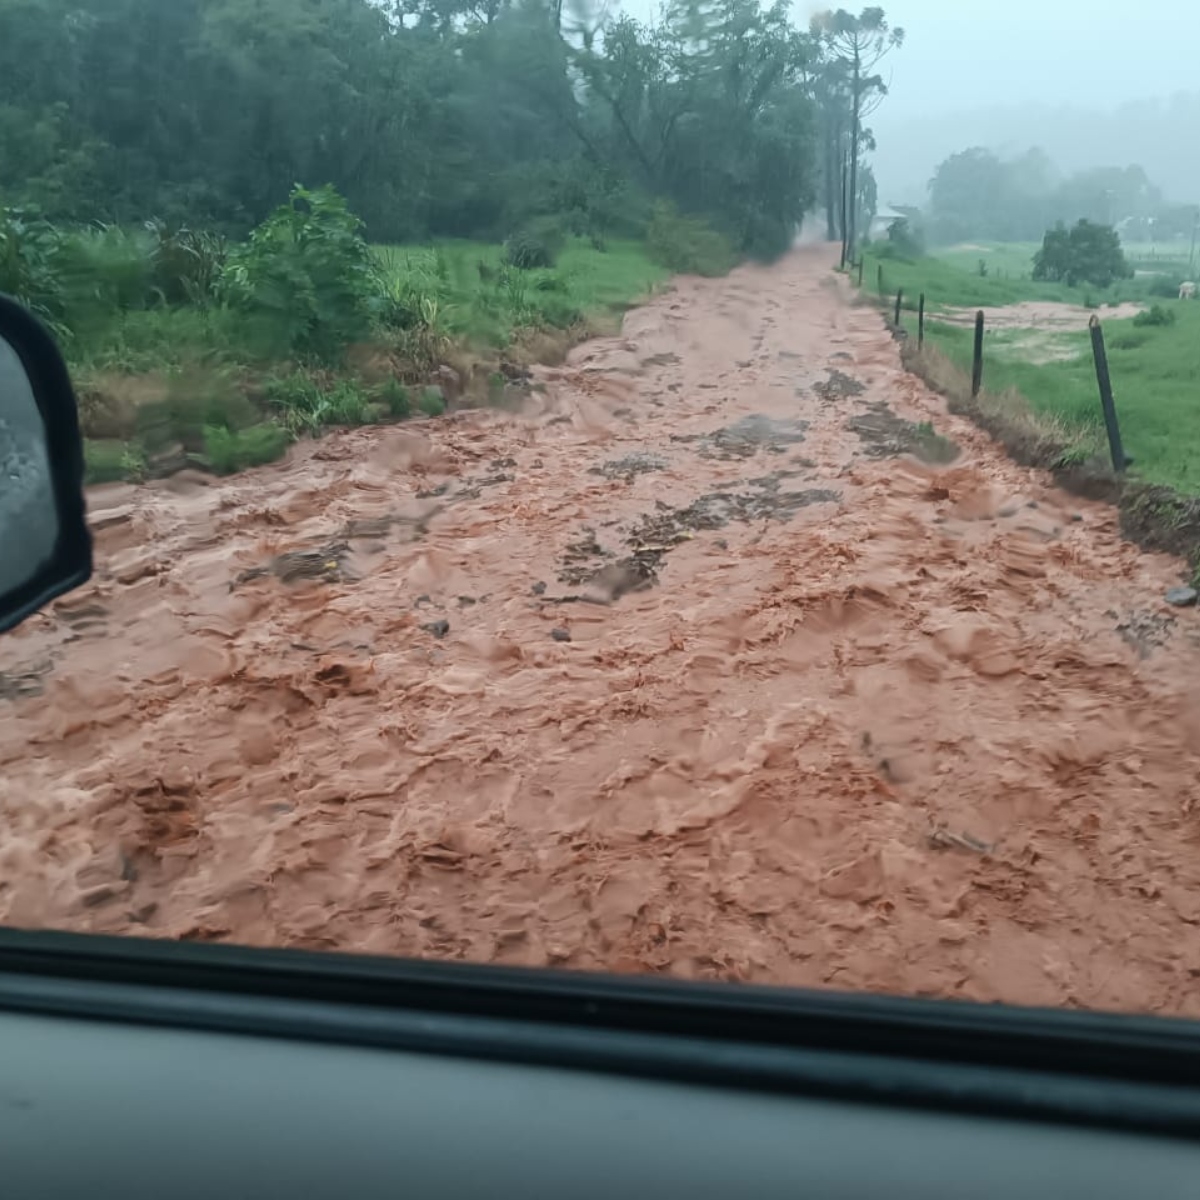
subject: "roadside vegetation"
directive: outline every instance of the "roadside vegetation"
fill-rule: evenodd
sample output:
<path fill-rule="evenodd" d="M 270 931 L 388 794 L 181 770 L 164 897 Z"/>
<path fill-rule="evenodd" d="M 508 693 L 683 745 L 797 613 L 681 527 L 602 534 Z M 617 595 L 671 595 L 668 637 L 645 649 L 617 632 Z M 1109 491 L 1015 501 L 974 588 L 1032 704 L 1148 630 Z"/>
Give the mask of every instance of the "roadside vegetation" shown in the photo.
<path fill-rule="evenodd" d="M 863 290 L 879 291 L 879 272 L 882 267 L 883 297 L 894 300 L 897 289 L 905 291 L 903 306 L 915 312 L 922 292 L 926 295 L 927 311 L 1003 306 L 1028 301 L 1050 301 L 1072 304 L 1098 310 L 1125 302 L 1146 303 L 1176 299 L 1184 273 L 1171 263 L 1161 273 L 1132 275 L 1133 265 L 1127 255 L 1118 266 L 1101 261 L 1098 283 L 1088 278 L 1037 278 L 1036 260 L 1043 247 L 1040 243 L 971 245 L 926 249 L 923 241 L 899 246 L 889 240 L 879 240 L 864 249 Z"/>
<path fill-rule="evenodd" d="M 804 27 L 792 24 L 788 6 L 749 0 L 670 4 L 652 25 L 579 0 L 16 0 L 0 6 L 0 289 L 28 302 L 56 330 L 78 383 L 91 481 L 157 476 L 190 464 L 223 474 L 277 458 L 292 440 L 332 427 L 439 414 L 452 406 L 499 400 L 534 361 L 553 360 L 677 272 L 720 276 L 745 257 L 771 259 L 784 251 L 820 194 L 828 201 L 850 150 L 864 220 L 875 204 L 870 170 L 858 160 L 860 119 L 886 92 L 880 80 L 863 77 L 863 50 L 902 42 L 879 9 L 821 14 Z"/>
<path fill-rule="evenodd" d="M 999 438 L 1019 461 L 1051 469 L 1071 488 L 1118 502 L 1126 531 L 1146 545 L 1186 555 L 1200 574 L 1200 406 L 1195 402 L 1200 379 L 1200 302 L 1179 299 L 1177 272 L 1118 279 L 1106 289 L 1084 282 L 1034 280 L 1037 245 L 995 247 L 995 260 L 1009 264 L 1005 273 L 972 271 L 970 263 L 981 247 L 953 248 L 935 255 L 912 254 L 913 246 L 883 243 L 867 253 L 864 292 L 890 312 L 897 287 L 905 287 L 905 362 L 947 396 L 954 410 L 967 414 Z M 1002 307 L 1028 301 L 1061 302 L 1092 309 L 1102 324 L 1125 452 L 1134 461 L 1125 479 L 1116 479 L 1111 470 L 1089 333 L 1083 315 L 1073 328 L 1035 320 L 1003 324 L 993 321 L 986 334 L 982 394 L 970 397 L 974 328 L 964 319 L 978 307 Z M 917 352 L 914 311 L 920 290 L 927 296 L 926 348 Z M 1137 300 L 1141 311 L 1118 320 L 1105 315 L 1109 304 Z M 874 269 L 883 263 L 886 297 L 873 296 Z M 953 324 L 945 319 L 948 308 L 962 311 Z M 1015 270 L 1026 253 L 1026 273 Z"/>

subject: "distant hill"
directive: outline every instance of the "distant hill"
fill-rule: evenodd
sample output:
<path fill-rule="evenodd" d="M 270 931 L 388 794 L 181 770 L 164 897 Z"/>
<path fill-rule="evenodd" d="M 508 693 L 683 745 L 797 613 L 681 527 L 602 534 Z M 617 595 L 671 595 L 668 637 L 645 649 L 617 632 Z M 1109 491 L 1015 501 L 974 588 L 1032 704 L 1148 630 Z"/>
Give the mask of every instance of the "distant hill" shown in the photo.
<path fill-rule="evenodd" d="M 893 204 L 924 204 L 926 186 L 936 166 L 952 153 L 979 145 L 995 151 L 1003 157 L 1015 156 L 1035 145 L 1043 149 L 1063 173 L 1099 166 L 1140 165 L 1171 201 L 1200 202 L 1200 90 L 1167 97 L 1127 103 L 1109 111 L 1039 105 L 1029 105 L 962 111 L 915 119 L 902 119 L 890 113 L 886 102 L 871 121 L 879 143 L 872 160 L 881 198 Z"/>

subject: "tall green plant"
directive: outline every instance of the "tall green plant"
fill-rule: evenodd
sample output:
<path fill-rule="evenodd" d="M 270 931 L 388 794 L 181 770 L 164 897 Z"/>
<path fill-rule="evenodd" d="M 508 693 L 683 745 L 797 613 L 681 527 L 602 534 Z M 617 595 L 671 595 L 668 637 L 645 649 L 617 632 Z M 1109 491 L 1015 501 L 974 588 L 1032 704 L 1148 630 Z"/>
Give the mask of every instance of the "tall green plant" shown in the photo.
<path fill-rule="evenodd" d="M 62 234 L 35 209 L 11 207 L 0 209 L 0 292 L 7 293 L 49 322 L 58 322 L 63 315 L 64 299 L 63 290 L 55 266 L 63 241 Z"/>
<path fill-rule="evenodd" d="M 327 360 L 337 359 L 349 344 L 366 336 L 371 324 L 376 266 L 363 235 L 362 222 L 351 212 L 342 196 L 330 185 L 312 191 L 296 185 L 288 201 L 252 232 L 247 243 L 231 252 L 222 276 L 224 295 L 253 318 L 271 350 Z"/>

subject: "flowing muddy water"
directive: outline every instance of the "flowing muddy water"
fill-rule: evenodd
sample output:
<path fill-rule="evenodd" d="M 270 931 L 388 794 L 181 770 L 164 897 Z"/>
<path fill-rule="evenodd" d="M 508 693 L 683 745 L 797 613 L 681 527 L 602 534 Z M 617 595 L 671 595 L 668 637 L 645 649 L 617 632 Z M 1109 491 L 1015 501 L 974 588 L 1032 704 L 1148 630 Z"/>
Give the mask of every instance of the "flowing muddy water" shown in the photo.
<path fill-rule="evenodd" d="M 286 462 L 222 482 L 192 476 L 92 493 L 99 577 L 3 641 L 0 658 L 0 918 L 11 924 L 966 997 L 1200 1014 L 1200 812 L 1200 617 L 1161 604 L 1180 567 L 1120 543 L 1114 512 L 1055 493 L 1044 476 L 1018 467 L 900 368 L 896 348 L 873 310 L 853 306 L 823 246 L 716 281 L 685 280 L 626 319 L 622 336 L 582 345 L 519 413 L 470 412 L 427 424 L 348 431 L 296 447 Z"/>

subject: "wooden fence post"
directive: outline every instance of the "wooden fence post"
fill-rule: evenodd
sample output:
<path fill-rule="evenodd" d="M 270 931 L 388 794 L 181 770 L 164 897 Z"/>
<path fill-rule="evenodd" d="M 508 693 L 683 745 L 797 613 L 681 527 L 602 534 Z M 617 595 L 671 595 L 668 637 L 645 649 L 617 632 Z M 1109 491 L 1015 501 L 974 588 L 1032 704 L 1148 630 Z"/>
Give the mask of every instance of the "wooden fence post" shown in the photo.
<path fill-rule="evenodd" d="M 903 295 L 903 290 L 899 289 L 896 296 L 894 318 L 894 324 L 896 328 L 900 327 L 901 310 Z"/>
<path fill-rule="evenodd" d="M 919 349 L 923 347 L 925 336 L 925 294 L 922 292 L 919 297 L 918 316 L 918 345 Z"/>
<path fill-rule="evenodd" d="M 863 283 L 864 261 L 861 255 L 858 262 L 858 277 L 857 279 L 858 287 L 861 288 Z"/>
<path fill-rule="evenodd" d="M 1125 456 L 1116 411 L 1101 324 L 1097 316 L 1093 314 L 1089 323 L 1096 372 L 1113 468 L 1116 473 L 1123 474 L 1131 460 Z"/>
<path fill-rule="evenodd" d="M 880 262 L 877 266 L 877 284 L 879 296 L 882 298 L 885 294 L 884 287 L 883 265 Z"/>
<path fill-rule="evenodd" d="M 971 398 L 977 397 L 981 388 L 982 381 L 984 326 L 984 312 L 980 310 L 976 313 L 974 343 Z"/>

